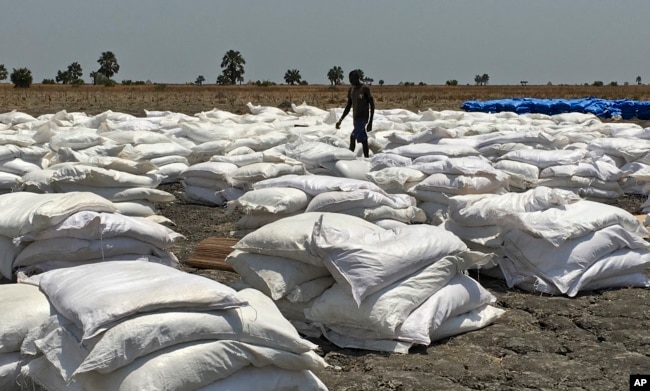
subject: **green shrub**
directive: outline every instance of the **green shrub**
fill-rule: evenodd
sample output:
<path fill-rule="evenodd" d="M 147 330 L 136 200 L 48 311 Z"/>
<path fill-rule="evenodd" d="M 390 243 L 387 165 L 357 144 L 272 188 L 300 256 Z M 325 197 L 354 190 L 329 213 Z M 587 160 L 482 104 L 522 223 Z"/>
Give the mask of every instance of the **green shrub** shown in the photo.
<path fill-rule="evenodd" d="M 274 82 L 269 80 L 265 80 L 263 81 L 257 80 L 254 84 L 259 87 L 263 87 L 274 86 L 277 84 Z"/>
<path fill-rule="evenodd" d="M 26 68 L 17 68 L 19 69 L 14 68 L 10 76 L 10 81 L 14 84 L 14 88 L 28 88 L 32 85 L 33 79 L 32 74 L 30 70 Z"/>

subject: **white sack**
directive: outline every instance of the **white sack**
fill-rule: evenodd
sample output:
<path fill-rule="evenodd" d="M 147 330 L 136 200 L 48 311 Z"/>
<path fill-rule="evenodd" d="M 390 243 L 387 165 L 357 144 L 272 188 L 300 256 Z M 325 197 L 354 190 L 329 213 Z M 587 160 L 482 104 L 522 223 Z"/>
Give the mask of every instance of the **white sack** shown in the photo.
<path fill-rule="evenodd" d="M 326 162 L 321 163 L 320 165 L 332 172 L 335 176 L 354 179 L 365 180 L 368 173 L 372 167 L 372 163 L 365 160 L 353 159 L 355 160 L 342 160 Z"/>
<path fill-rule="evenodd" d="M 556 246 L 561 245 L 567 239 L 576 238 L 612 225 L 619 224 L 626 230 L 642 237 L 650 234 L 644 226 L 633 215 L 621 208 L 593 201 L 583 200 L 582 201 L 559 206 L 545 210 L 526 213 L 519 213 L 515 215 L 508 215 L 506 224 L 511 227 L 520 229 L 534 236 L 543 238 Z"/>
<path fill-rule="evenodd" d="M 229 181 L 230 177 L 238 168 L 236 164 L 223 162 L 202 162 L 190 166 L 180 175 L 185 178 L 194 177 L 199 177 L 213 180 L 217 180 L 227 182 Z"/>
<path fill-rule="evenodd" d="M 401 146 L 383 151 L 383 152 L 393 154 L 404 156 L 412 159 L 427 155 L 441 155 L 449 157 L 474 156 L 479 155 L 479 152 L 474 148 L 470 146 L 458 145 L 443 145 L 435 144 L 421 143 L 419 144 L 413 144 Z"/>
<path fill-rule="evenodd" d="M 345 214 L 358 217 L 374 223 L 381 220 L 393 220 L 408 224 L 415 224 L 424 223 L 426 220 L 426 214 L 420 208 L 413 206 L 409 206 L 405 208 L 396 209 L 385 205 L 374 207 L 359 207 L 338 211 L 338 213 Z"/>
<path fill-rule="evenodd" d="M 285 175 L 285 176 L 263 180 L 254 184 L 253 189 L 259 189 L 273 187 L 290 187 L 299 189 L 312 196 L 325 192 L 332 191 L 349 191 L 365 189 L 375 191 L 381 193 L 385 193 L 381 188 L 372 182 L 349 178 L 339 178 L 330 176 L 314 175 Z"/>
<path fill-rule="evenodd" d="M 182 182 L 183 187 L 184 189 L 183 198 L 187 201 L 191 203 L 195 203 L 213 206 L 221 206 L 225 204 L 226 200 L 220 193 L 217 189 L 193 185 Z"/>
<path fill-rule="evenodd" d="M 436 292 L 428 299 L 411 313 L 400 327 L 398 331 L 398 339 L 426 345 L 431 343 L 430 335 L 445 322 L 454 317 L 480 307 L 486 304 L 495 302 L 496 298 L 475 280 L 468 276 L 459 273 L 446 285 Z"/>
<path fill-rule="evenodd" d="M 313 230 L 311 251 L 319 254 L 324 264 L 342 288 L 352 295 L 358 305 L 368 296 L 432 263 L 448 255 L 457 255 L 460 261 L 467 255 L 469 264 L 477 261 L 468 254 L 469 249 L 458 237 L 442 228 L 428 225 L 409 225 L 393 230 L 382 230 L 358 233 L 330 223 L 329 216 L 323 215 L 316 223 Z M 469 265 L 459 265 L 462 270 Z"/>
<path fill-rule="evenodd" d="M 161 183 L 161 178 L 154 175 L 137 175 L 115 170 L 79 164 L 74 165 L 68 165 L 56 170 L 52 175 L 50 179 L 52 185 L 56 187 L 64 183 L 80 184 L 85 186 L 108 187 L 142 187 L 155 188 Z"/>
<path fill-rule="evenodd" d="M 490 305 L 486 305 L 449 319 L 441 324 L 438 328 L 433 330 L 429 338 L 433 342 L 441 339 L 468 332 L 477 330 L 485 327 L 493 323 L 505 313 L 505 310 L 494 307 Z"/>
<path fill-rule="evenodd" d="M 409 167 L 387 167 L 377 171 L 371 171 L 366 175 L 367 179 L 381 187 L 383 189 L 390 192 L 396 192 L 398 191 L 403 192 L 407 183 L 412 183 L 419 182 L 425 179 L 428 175 L 416 169 Z"/>
<path fill-rule="evenodd" d="M 355 153 L 346 148 L 336 147 L 322 142 L 315 141 L 311 142 L 296 142 L 286 145 L 286 149 L 285 152 L 287 156 L 313 167 L 317 167 L 323 162 L 343 160 L 352 160 L 356 157 Z"/>
<path fill-rule="evenodd" d="M 562 294 L 566 293 L 574 286 L 580 275 L 599 259 L 622 248 L 650 250 L 650 244 L 638 236 L 626 230 L 619 225 L 612 225 L 573 239 L 568 239 L 559 246 L 555 246 L 542 238 L 535 238 L 523 232 L 514 229 L 504 235 L 504 253 L 516 264 L 523 263 L 530 269 L 535 271 L 535 275 L 553 283 Z M 507 280 L 511 280 L 509 275 L 504 272 Z"/>
<path fill-rule="evenodd" d="M 506 153 L 499 159 L 517 161 L 534 165 L 542 169 L 552 166 L 559 165 L 576 164 L 587 156 L 587 151 L 583 150 L 551 150 L 529 149 L 523 149 Z"/>
<path fill-rule="evenodd" d="M 542 211 L 582 200 L 574 193 L 569 191 L 544 187 L 538 187 L 522 193 L 508 193 L 500 195 L 489 194 L 467 195 L 462 195 L 451 197 L 448 202 L 449 206 L 449 216 L 457 223 L 466 226 L 502 225 L 504 216 L 515 213 Z"/>
<path fill-rule="evenodd" d="M 301 284 L 315 279 L 321 277 L 329 276 L 329 272 L 325 267 L 312 265 L 276 256 L 248 253 L 237 250 L 235 250 L 226 257 L 225 262 L 232 266 L 233 268 L 248 285 L 264 293 L 269 296 L 274 300 L 278 300 L 286 295 Z"/>
<path fill-rule="evenodd" d="M 323 384 L 321 380 L 310 371 L 305 370 L 301 371 L 283 369 L 273 366 L 269 366 L 260 368 L 250 365 L 225 378 L 198 389 L 197 391 L 249 390 L 257 389 L 263 383 L 265 390 L 290 390 L 313 391 L 327 391 L 327 387 Z"/>
<path fill-rule="evenodd" d="M 239 187 L 245 187 L 265 179 L 279 177 L 286 175 L 303 175 L 306 173 L 304 168 L 302 165 L 298 165 L 283 163 L 271 163 L 263 162 L 261 163 L 256 163 L 240 167 L 234 172 L 231 175 L 231 180 L 234 186 Z"/>
<path fill-rule="evenodd" d="M 348 291 L 336 283 L 315 300 L 303 311 L 308 320 L 326 326 L 331 325 L 363 329 L 374 332 L 376 338 L 395 338 L 397 329 L 405 320 L 411 312 L 449 282 L 454 276 L 467 267 L 467 262 L 454 256 L 447 256 L 429 265 L 407 277 L 372 294 L 358 305 Z"/>
<path fill-rule="evenodd" d="M 232 208 L 237 207 L 245 213 L 262 212 L 287 214 L 306 210 L 305 209 L 312 198 L 301 190 L 293 188 L 266 188 L 248 191 L 228 206 Z"/>
<path fill-rule="evenodd" d="M 544 168 L 539 174 L 539 178 L 545 178 L 561 176 L 577 176 L 593 178 L 597 178 L 603 181 L 618 181 L 623 176 L 623 172 L 619 168 L 612 164 L 604 161 L 594 161 L 593 163 L 589 162 L 580 162 L 576 164 L 551 166 Z"/>
<path fill-rule="evenodd" d="M 505 160 L 500 160 L 494 163 L 495 168 L 507 173 L 512 176 L 516 177 L 525 182 L 525 184 L 534 184 L 539 177 L 540 173 L 539 167 L 535 165 L 523 162 L 516 161 L 512 160 L 507 160 L 503 159 Z"/>
<path fill-rule="evenodd" d="M 462 194 L 479 194 L 503 191 L 508 188 L 509 182 L 508 174 L 502 173 L 499 177 L 485 176 L 457 175 L 453 174 L 434 173 L 412 187 L 409 191 L 429 191 L 442 192 L 455 195 Z"/>
<path fill-rule="evenodd" d="M 49 271 L 37 276 L 38 285 L 59 313 L 83 330 L 83 339 L 91 338 L 114 325 L 125 317 L 138 313 L 167 308 L 202 310 L 236 308 L 246 303 L 234 295 L 235 291 L 221 283 L 183 272 L 173 268 L 149 262 L 131 261 L 116 261 Z"/>
<path fill-rule="evenodd" d="M 248 301 L 249 305 L 237 309 L 202 312 L 159 311 L 137 315 L 124 320 L 93 339 L 81 341 L 81 331 L 68 321 L 59 316 L 53 316 L 37 330 L 31 331 L 22 348 L 25 354 L 32 355 L 42 352 L 59 371 L 64 379 L 68 380 L 81 373 L 93 371 L 105 374 L 128 365 L 138 358 L 171 346 L 194 341 L 221 340 L 232 340 L 285 350 L 296 354 L 305 353 L 315 349 L 316 345 L 302 338 L 280 312 L 269 298 L 254 289 L 245 289 L 236 294 L 242 299 Z"/>
<path fill-rule="evenodd" d="M 52 391 L 102 390 L 113 389 L 149 391 L 168 390 L 180 391 L 199 388 L 228 377 L 248 365 L 263 367 L 272 365 L 291 370 L 321 370 L 328 365 L 314 352 L 296 354 L 277 349 L 248 344 L 237 341 L 227 340 L 225 341 L 205 341 L 191 342 L 166 348 L 138 359 L 128 365 L 108 374 L 89 373 L 80 375 L 70 383 L 66 383 L 58 372 L 44 356 L 31 360 L 22 371 L 38 384 Z"/>
<path fill-rule="evenodd" d="M 169 155 L 190 156 L 192 151 L 188 148 L 176 142 L 166 142 L 162 143 L 141 144 L 134 146 L 126 145 L 120 154 L 120 157 L 127 159 L 139 161 L 140 160 L 149 160 L 160 157 L 169 156 Z"/>
<path fill-rule="evenodd" d="M 232 247 L 238 250 L 273 256 L 284 257 L 322 267 L 321 257 L 308 251 L 311 245 L 313 227 L 323 213 L 309 212 L 285 218 L 268 224 L 245 236 Z M 341 227 L 345 227 L 351 231 L 361 234 L 366 231 L 377 231 L 383 229 L 371 223 L 356 217 L 333 213 L 328 215 L 330 224 Z"/>
<path fill-rule="evenodd" d="M 380 193 L 371 190 L 363 189 L 350 191 L 340 191 L 324 192 L 317 195 L 310 201 L 305 210 L 307 212 L 338 212 L 353 208 L 366 207 L 376 207 L 384 205 L 396 209 L 406 208 L 410 206 L 414 206 L 414 202 L 407 194 L 396 194 L 392 195 Z"/>
<path fill-rule="evenodd" d="M 294 303 L 305 303 L 319 296 L 334 284 L 335 280 L 328 274 L 327 276 L 308 281 L 297 285 L 284 297 L 288 301 Z"/>
<path fill-rule="evenodd" d="M 100 259 L 122 255 L 133 254 L 152 255 L 161 257 L 165 255 L 165 251 L 151 244 L 134 238 L 122 236 L 113 236 L 113 237 L 93 239 L 89 240 L 65 237 L 39 240 L 27 244 L 14 260 L 14 268 L 19 268 L 33 266 L 46 262 L 63 260 L 69 262 L 81 262 L 89 260 Z"/>
<path fill-rule="evenodd" d="M 91 193 L 81 192 L 58 194 L 38 194 L 23 192 L 0 195 L 0 208 L 3 212 L 0 216 L 0 234 L 11 238 L 33 232 L 37 232 L 56 225 L 71 215 L 82 210 L 113 213 L 117 211 L 113 203 L 97 195 Z"/>
<path fill-rule="evenodd" d="M 0 323 L 0 353 L 13 352 L 19 351 L 24 338 L 31 329 L 38 326 L 47 320 L 51 313 L 51 308 L 47 298 L 37 287 L 29 284 L 16 283 L 12 284 L 4 284 L 0 285 L 0 312 L 2 319 Z"/>

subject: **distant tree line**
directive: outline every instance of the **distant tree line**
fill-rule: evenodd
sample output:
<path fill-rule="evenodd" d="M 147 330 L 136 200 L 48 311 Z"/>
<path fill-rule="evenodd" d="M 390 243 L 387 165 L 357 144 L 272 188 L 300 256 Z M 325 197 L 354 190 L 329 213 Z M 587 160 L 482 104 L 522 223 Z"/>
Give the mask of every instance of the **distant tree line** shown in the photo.
<path fill-rule="evenodd" d="M 216 80 L 216 84 L 223 85 L 241 85 L 244 81 L 245 67 L 246 61 L 240 52 L 235 50 L 228 50 L 224 55 L 221 61 L 221 73 Z M 97 62 L 99 66 L 97 70 L 89 73 L 93 85 L 113 86 L 117 84 L 113 78 L 120 70 L 120 66 L 114 53 L 110 51 L 102 52 Z M 43 79 L 42 84 L 68 84 L 76 86 L 84 84 L 82 66 L 77 62 L 72 62 L 66 69 L 57 71 L 56 77 Z M 5 80 L 9 77 L 15 88 L 28 88 L 33 83 L 31 71 L 27 68 L 14 68 L 10 76 L 4 64 L 0 64 L 0 81 Z M 289 85 L 308 85 L 307 81 L 303 79 L 298 68 L 287 69 L 284 75 L 284 81 Z M 331 86 L 336 86 L 344 83 L 344 70 L 339 66 L 334 66 L 325 74 Z M 490 79 L 489 74 L 477 74 L 474 78 L 474 83 L 479 86 L 484 86 L 488 84 Z M 141 81 L 123 80 L 122 85 L 133 85 L 156 84 L 149 81 Z M 268 80 L 258 81 L 248 83 L 259 86 L 266 86 L 275 85 L 276 83 Z M 201 86 L 206 80 L 203 75 L 198 75 L 194 82 L 186 83 Z M 365 75 L 360 69 L 362 82 L 371 85 L 375 80 Z M 416 83 L 409 81 L 399 81 L 398 86 L 415 86 Z M 445 81 L 446 86 L 458 86 L 458 81 L 454 79 Z M 603 81 L 593 81 L 592 86 L 604 86 Z M 642 84 L 641 76 L 637 76 L 635 81 L 638 86 Z M 528 86 L 528 81 L 523 80 L 519 82 L 523 86 Z M 608 84 L 613 87 L 619 85 L 615 80 Z M 418 82 L 417 86 L 426 86 L 425 82 Z M 384 80 L 378 80 L 379 85 L 384 85 Z M 549 81 L 546 85 L 553 85 Z"/>

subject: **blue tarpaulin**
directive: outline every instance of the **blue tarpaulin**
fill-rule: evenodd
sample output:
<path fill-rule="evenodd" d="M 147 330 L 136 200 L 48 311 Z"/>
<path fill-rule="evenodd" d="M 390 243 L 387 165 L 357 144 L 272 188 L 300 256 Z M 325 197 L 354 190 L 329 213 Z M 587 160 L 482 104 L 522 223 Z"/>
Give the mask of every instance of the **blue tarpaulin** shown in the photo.
<path fill-rule="evenodd" d="M 508 111 L 520 114 L 531 113 L 538 113 L 550 115 L 571 112 L 590 113 L 602 118 L 615 118 L 630 119 L 635 118 L 646 120 L 650 119 L 650 101 L 637 101 L 624 99 L 618 100 L 610 100 L 591 97 L 580 99 L 554 99 L 520 98 L 504 99 L 481 101 L 476 100 L 464 102 L 460 107 L 464 110 L 470 112 L 479 112 L 494 113 Z"/>

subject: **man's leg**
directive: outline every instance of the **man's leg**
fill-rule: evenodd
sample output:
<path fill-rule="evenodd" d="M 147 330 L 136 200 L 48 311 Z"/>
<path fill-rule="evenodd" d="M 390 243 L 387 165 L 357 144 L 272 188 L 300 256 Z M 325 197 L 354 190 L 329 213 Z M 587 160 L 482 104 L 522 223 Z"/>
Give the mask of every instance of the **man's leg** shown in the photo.
<path fill-rule="evenodd" d="M 363 140 L 362 143 L 364 157 L 367 158 L 369 157 L 369 149 L 368 140 L 366 139 L 367 140 Z"/>
<path fill-rule="evenodd" d="M 356 147 L 356 138 L 354 134 L 350 136 L 350 144 L 349 149 L 353 152 L 355 151 Z"/>

